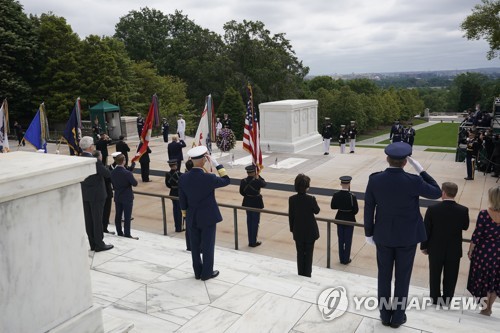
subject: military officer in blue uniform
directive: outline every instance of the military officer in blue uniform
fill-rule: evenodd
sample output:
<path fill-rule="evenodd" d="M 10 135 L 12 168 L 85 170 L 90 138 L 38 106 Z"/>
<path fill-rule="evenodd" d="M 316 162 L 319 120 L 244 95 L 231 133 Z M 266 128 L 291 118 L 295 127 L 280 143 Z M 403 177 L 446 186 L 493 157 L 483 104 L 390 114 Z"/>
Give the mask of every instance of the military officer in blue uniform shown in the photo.
<path fill-rule="evenodd" d="M 393 143 L 402 141 L 403 131 L 403 127 L 400 125 L 399 120 L 396 120 L 391 128 L 390 137 L 391 142 Z"/>
<path fill-rule="evenodd" d="M 414 137 L 416 136 L 416 132 L 414 128 L 412 127 L 412 123 L 409 123 L 407 128 L 404 129 L 403 137 L 403 141 L 407 143 L 411 146 L 413 146 L 414 142 Z"/>
<path fill-rule="evenodd" d="M 177 159 L 172 159 L 168 161 L 170 169 L 165 175 L 165 184 L 170 190 L 169 195 L 177 197 L 179 196 L 178 185 L 179 179 L 182 173 L 178 170 L 177 165 Z M 182 216 L 180 206 L 178 200 L 172 199 L 173 211 L 174 222 L 175 228 L 175 232 L 179 232 L 184 231 L 182 227 Z"/>
<path fill-rule="evenodd" d="M 380 314 L 383 325 L 396 328 L 407 321 L 405 312 L 411 275 L 417 244 L 427 239 L 425 228 L 419 207 L 419 196 L 431 199 L 438 199 L 441 195 L 441 189 L 434 179 L 429 175 L 417 161 L 410 157 L 412 150 L 411 146 L 401 141 L 388 145 L 385 149 L 389 166 L 385 171 L 375 173 L 370 175 L 365 193 L 364 222 L 365 234 L 367 243 L 376 245 L 378 273 L 378 297 Z M 419 175 L 407 173 L 402 169 L 408 163 L 413 166 Z M 394 270 L 395 279 L 394 296 L 391 303 L 391 285 Z"/>
<path fill-rule="evenodd" d="M 208 150 L 205 146 L 200 146 L 192 148 L 188 152 L 188 156 L 193 160 L 193 168 L 188 172 L 182 175 L 179 180 L 179 197 L 182 215 L 186 217 L 186 221 L 190 236 L 191 250 L 193 268 L 196 279 L 200 279 L 204 281 L 215 277 L 219 275 L 219 271 L 213 270 L 214 260 L 214 252 L 216 232 L 216 224 L 222 221 L 222 217 L 215 198 L 215 189 L 226 186 L 230 184 L 230 180 L 224 167 L 213 157 L 207 154 Z M 205 171 L 203 167 L 206 161 L 210 162 L 217 170 L 220 177 Z"/>
<path fill-rule="evenodd" d="M 355 216 L 359 210 L 356 196 L 350 192 L 350 184 L 353 177 L 347 176 L 340 177 L 342 190 L 335 193 L 332 198 L 331 203 L 331 209 L 338 209 L 335 219 L 356 222 Z M 340 225 L 337 225 L 337 230 L 339 249 L 339 258 L 341 264 L 348 265 L 351 261 L 350 256 L 354 226 Z"/>
<path fill-rule="evenodd" d="M 239 191 L 243 198 L 242 206 L 263 209 L 264 205 L 261 193 L 261 189 L 267 185 L 265 181 L 256 171 L 256 165 L 250 165 L 245 168 L 247 172 L 247 177 L 241 180 Z M 260 212 L 246 211 L 247 217 L 247 226 L 249 245 L 251 247 L 261 246 L 262 242 L 257 240 L 258 231 L 260 219 Z"/>
<path fill-rule="evenodd" d="M 322 128 L 322 130 L 321 134 L 323 138 L 323 141 L 324 155 L 329 155 L 330 143 L 333 136 L 333 130 L 331 122 L 329 117 L 325 117 L 325 122 Z"/>

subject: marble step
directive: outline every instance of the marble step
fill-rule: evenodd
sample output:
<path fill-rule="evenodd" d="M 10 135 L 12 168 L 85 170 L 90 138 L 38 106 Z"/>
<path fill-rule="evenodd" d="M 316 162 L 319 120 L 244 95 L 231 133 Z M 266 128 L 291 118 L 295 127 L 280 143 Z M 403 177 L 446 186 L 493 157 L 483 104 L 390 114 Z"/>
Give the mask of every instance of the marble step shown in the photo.
<path fill-rule="evenodd" d="M 127 322 L 121 319 L 103 312 L 103 318 L 104 332 L 107 333 L 128 333 L 133 332 L 134 324 L 130 322 Z"/>

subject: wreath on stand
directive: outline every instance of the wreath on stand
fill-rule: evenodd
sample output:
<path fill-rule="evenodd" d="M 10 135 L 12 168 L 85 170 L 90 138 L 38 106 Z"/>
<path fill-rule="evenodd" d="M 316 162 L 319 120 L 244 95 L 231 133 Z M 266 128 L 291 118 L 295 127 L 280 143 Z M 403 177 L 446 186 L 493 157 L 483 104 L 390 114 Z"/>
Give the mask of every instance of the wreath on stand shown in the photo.
<path fill-rule="evenodd" d="M 227 128 L 222 128 L 216 138 L 216 144 L 219 149 L 223 152 L 229 152 L 230 150 L 235 148 L 236 143 L 236 139 L 234 134 L 232 130 Z"/>

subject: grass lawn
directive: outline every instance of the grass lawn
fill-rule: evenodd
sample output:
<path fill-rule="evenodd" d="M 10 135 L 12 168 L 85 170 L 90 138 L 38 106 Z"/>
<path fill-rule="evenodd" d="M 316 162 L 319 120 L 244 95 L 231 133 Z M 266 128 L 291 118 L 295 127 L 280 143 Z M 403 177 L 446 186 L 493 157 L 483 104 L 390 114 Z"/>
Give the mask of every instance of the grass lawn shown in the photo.
<path fill-rule="evenodd" d="M 458 123 L 437 123 L 437 124 L 417 130 L 415 138 L 414 145 L 432 146 L 447 147 L 451 147 L 455 148 L 457 144 L 458 129 L 460 124 Z M 384 144 L 388 144 L 390 140 L 386 140 L 377 143 Z"/>

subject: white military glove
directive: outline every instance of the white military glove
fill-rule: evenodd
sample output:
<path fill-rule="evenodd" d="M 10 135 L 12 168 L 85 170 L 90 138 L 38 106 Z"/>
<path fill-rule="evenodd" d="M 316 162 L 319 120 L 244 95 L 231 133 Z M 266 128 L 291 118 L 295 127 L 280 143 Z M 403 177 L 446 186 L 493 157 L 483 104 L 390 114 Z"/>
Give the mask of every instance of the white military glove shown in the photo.
<path fill-rule="evenodd" d="M 412 158 L 413 157 L 408 156 L 407 159 L 410 164 L 419 174 L 424 171 L 423 167 L 422 166 L 419 162 Z"/>
<path fill-rule="evenodd" d="M 375 245 L 375 243 L 373 239 L 373 236 L 369 236 L 371 237 L 365 237 L 366 241 L 367 244 L 371 245 Z"/>
<path fill-rule="evenodd" d="M 213 165 L 215 167 L 219 166 L 220 165 L 214 157 L 210 155 L 207 155 L 210 161 Z"/>

